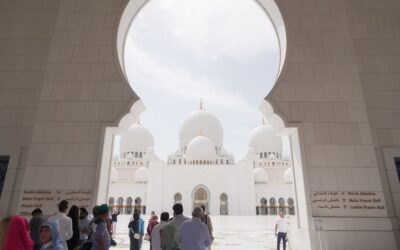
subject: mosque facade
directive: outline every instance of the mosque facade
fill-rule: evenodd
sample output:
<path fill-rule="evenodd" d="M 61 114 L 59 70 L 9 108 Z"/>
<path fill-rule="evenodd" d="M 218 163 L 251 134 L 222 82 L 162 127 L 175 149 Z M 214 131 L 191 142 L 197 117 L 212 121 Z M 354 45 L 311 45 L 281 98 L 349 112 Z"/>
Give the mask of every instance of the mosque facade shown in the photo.
<path fill-rule="evenodd" d="M 274 113 L 283 119 L 282 128 L 289 129 L 293 147 L 291 161 L 294 173 L 298 229 L 304 232 L 297 249 L 400 249 L 400 106 L 398 101 L 400 76 L 399 0 L 377 1 L 334 1 L 318 0 L 296 1 L 256 1 L 268 14 L 279 36 L 281 53 L 279 74 L 275 86 L 265 99 L 272 107 L 262 111 L 270 124 Z M 125 206 L 130 196 L 133 202 L 138 196 L 147 210 L 151 210 L 149 188 L 151 180 L 150 172 L 154 162 L 141 161 L 147 169 L 148 185 L 142 185 L 145 196 L 134 193 L 112 194 L 113 185 L 108 185 L 111 151 L 113 134 L 124 121 L 121 117 L 135 113 L 131 108 L 138 100 L 138 94 L 128 84 L 123 63 L 123 46 L 130 23 L 147 1 L 143 0 L 48 1 L 38 0 L 1 1 L 0 48 L 0 114 L 0 217 L 26 212 L 28 216 L 38 202 L 23 198 L 44 198 L 41 208 L 48 215 L 55 213 L 58 199 L 79 200 L 78 206 L 92 207 L 113 197 L 116 201 L 121 197 Z M 365 199 L 365 194 L 380 201 L 379 206 L 367 202 L 352 209 L 351 199 Z M 339 209 L 325 203 L 332 200 L 329 194 L 337 194 L 344 202 Z M 227 193 L 229 215 L 233 213 L 233 193 Z M 131 175 L 120 173 L 119 178 L 130 176 L 135 191 L 135 168 Z M 254 184 L 254 205 L 261 203 L 255 192 L 259 185 Z M 212 199 L 221 195 L 212 191 L 209 206 L 217 204 Z M 175 198 L 165 196 L 169 209 Z M 173 167 L 164 162 L 157 162 L 166 168 Z M 123 167 L 115 166 L 114 176 Z M 190 198 L 181 192 L 183 202 Z M 129 185 L 119 180 L 118 185 Z M 267 207 L 271 196 L 266 196 Z"/>
<path fill-rule="evenodd" d="M 181 203 L 189 211 L 195 206 L 204 205 L 210 214 L 215 215 L 275 215 L 280 211 L 291 215 L 295 214 L 291 161 L 283 153 L 282 138 L 277 133 L 272 126 L 264 123 L 253 130 L 249 139 L 247 155 L 241 160 L 235 161 L 234 156 L 227 151 L 223 144 L 223 128 L 218 118 L 201 107 L 189 114 L 181 125 L 179 136 L 179 145 L 176 151 L 172 152 L 165 161 L 161 160 L 154 151 L 154 140 L 150 131 L 139 123 L 134 124 L 127 133 L 121 136 L 119 156 L 115 157 L 112 162 L 108 199 L 109 205 L 123 213 L 132 213 L 134 209 L 140 209 L 144 214 L 152 211 L 161 212 L 171 208 L 176 203 Z"/>

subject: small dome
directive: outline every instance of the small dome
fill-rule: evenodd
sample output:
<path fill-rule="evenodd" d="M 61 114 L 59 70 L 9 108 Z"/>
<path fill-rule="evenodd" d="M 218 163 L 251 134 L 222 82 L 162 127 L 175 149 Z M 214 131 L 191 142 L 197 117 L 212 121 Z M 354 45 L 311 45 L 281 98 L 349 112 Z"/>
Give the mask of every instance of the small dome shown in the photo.
<path fill-rule="evenodd" d="M 201 131 L 203 135 L 209 138 L 214 144 L 218 146 L 222 146 L 223 142 L 223 130 L 222 126 L 220 122 L 214 115 L 209 112 L 202 109 L 200 109 L 191 113 L 186 117 L 181 126 L 179 134 L 180 145 L 184 146 L 188 145 L 191 140 L 197 136 L 198 136 L 200 131 Z"/>
<path fill-rule="evenodd" d="M 289 168 L 284 172 L 283 177 L 284 181 L 287 182 L 292 182 L 293 180 L 293 175 L 292 168 Z"/>
<path fill-rule="evenodd" d="M 254 148 L 257 152 L 265 152 L 269 151 L 276 152 L 282 152 L 282 148 L 283 146 L 281 137 L 279 137 L 273 127 L 269 125 L 265 124 L 264 124 L 260 126 L 259 126 L 253 130 L 249 139 L 249 146 L 250 148 Z"/>
<path fill-rule="evenodd" d="M 115 167 L 111 167 L 110 180 L 111 182 L 115 182 L 118 181 L 118 172 Z"/>
<path fill-rule="evenodd" d="M 260 182 L 264 183 L 268 181 L 268 176 L 267 172 L 263 169 L 258 167 L 253 170 L 254 177 L 255 183 Z"/>
<path fill-rule="evenodd" d="M 147 182 L 148 174 L 148 169 L 144 167 L 141 167 L 137 169 L 134 175 L 134 182 Z"/>
<path fill-rule="evenodd" d="M 204 160 L 215 161 L 217 157 L 215 146 L 215 145 L 208 137 L 202 136 L 197 136 L 190 141 L 187 147 L 186 156 L 188 161 L 199 160 Z"/>
<path fill-rule="evenodd" d="M 144 127 L 139 124 L 135 124 L 129 129 L 127 133 L 121 136 L 120 145 L 120 152 L 139 151 L 146 152 L 149 147 L 153 147 L 154 143 L 154 141 L 153 137 L 151 133 L 148 129 Z"/>

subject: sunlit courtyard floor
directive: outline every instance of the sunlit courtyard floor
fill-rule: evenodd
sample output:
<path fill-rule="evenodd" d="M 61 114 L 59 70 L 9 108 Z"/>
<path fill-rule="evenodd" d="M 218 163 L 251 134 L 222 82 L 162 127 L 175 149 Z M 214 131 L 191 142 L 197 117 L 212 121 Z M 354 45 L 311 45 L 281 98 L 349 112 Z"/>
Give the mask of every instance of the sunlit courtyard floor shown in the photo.
<path fill-rule="evenodd" d="M 214 229 L 214 235 L 215 239 L 211 250 L 253 250 L 276 249 L 276 238 L 273 230 L 277 216 L 211 216 Z M 129 239 L 127 226 L 132 215 L 120 215 L 118 218 L 117 232 L 115 239 L 119 245 L 113 249 L 129 249 Z M 149 249 L 149 244 L 144 240 L 142 248 L 146 250 Z M 288 220 L 290 221 L 294 221 L 294 216 Z M 147 226 L 147 217 L 144 217 Z"/>

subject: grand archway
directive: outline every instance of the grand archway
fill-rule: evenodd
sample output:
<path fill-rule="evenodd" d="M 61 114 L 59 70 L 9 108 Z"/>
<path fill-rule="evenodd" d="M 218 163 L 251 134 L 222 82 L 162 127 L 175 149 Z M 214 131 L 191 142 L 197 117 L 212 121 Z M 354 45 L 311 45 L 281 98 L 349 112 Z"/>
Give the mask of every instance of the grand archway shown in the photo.
<path fill-rule="evenodd" d="M 259 110 L 264 116 L 266 121 L 274 127 L 280 135 L 286 135 L 289 139 L 291 150 L 291 156 L 293 167 L 293 174 L 295 194 L 295 208 L 298 216 L 297 221 L 298 227 L 305 230 L 303 236 L 308 243 L 307 234 L 309 220 L 308 219 L 309 208 L 307 208 L 306 200 L 305 196 L 300 147 L 297 129 L 293 127 L 286 126 L 286 123 L 282 117 L 275 113 L 272 105 L 268 102 L 264 100 L 260 105 Z M 278 9 L 274 2 L 259 1 L 260 6 L 267 12 L 268 16 L 273 21 L 280 42 L 281 58 L 277 79 L 283 67 L 284 60 L 286 53 L 286 36 L 283 21 Z M 122 118 L 118 128 L 107 128 L 104 147 L 107 152 L 111 151 L 112 146 L 115 134 L 127 131 L 132 124 L 136 121 L 144 110 L 143 102 L 139 100 L 132 107 L 130 113 Z M 123 49 L 123 44 L 126 38 L 126 32 L 132 19 L 144 5 L 147 1 L 133 1 L 128 4 L 122 18 L 117 41 L 119 58 L 122 67 L 125 72 Z M 193 204 L 205 204 L 209 206 L 210 198 L 209 194 L 200 188 L 196 196 L 193 195 Z M 100 179 L 106 180 L 110 171 L 108 166 L 101 169 Z M 107 194 L 108 185 L 99 188 L 99 200 Z M 107 165 L 110 161 L 110 156 L 103 153 L 103 165 Z M 208 194 L 206 197 L 204 194 Z"/>

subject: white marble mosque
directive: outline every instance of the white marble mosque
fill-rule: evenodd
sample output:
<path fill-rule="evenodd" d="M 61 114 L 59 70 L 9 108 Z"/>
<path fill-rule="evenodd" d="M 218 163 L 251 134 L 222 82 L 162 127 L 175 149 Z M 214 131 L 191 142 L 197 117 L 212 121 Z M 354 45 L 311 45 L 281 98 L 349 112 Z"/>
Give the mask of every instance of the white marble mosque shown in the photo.
<path fill-rule="evenodd" d="M 169 155 L 166 161 L 159 159 L 154 151 L 154 140 L 151 132 L 138 122 L 131 127 L 127 133 L 122 135 L 120 142 L 120 156 L 113 158 L 108 197 L 109 204 L 122 213 L 132 213 L 133 208 L 141 209 L 142 213 L 148 214 L 151 210 L 158 213 L 171 208 L 173 204 L 178 202 L 183 204 L 185 208 L 190 209 L 197 205 L 204 205 L 211 215 L 276 215 L 279 211 L 283 211 L 287 214 L 295 215 L 295 208 L 292 181 L 293 177 L 290 159 L 283 154 L 282 138 L 277 133 L 272 126 L 264 123 L 253 130 L 249 139 L 247 155 L 242 160 L 236 161 L 223 145 L 223 128 L 218 118 L 208 111 L 200 104 L 199 108 L 188 115 L 181 125 L 179 133 L 179 148 Z"/>
<path fill-rule="evenodd" d="M 77 205 L 90 207 L 109 201 L 124 213 L 130 213 L 135 206 L 147 211 L 170 210 L 173 202 L 183 202 L 186 215 L 194 204 L 206 203 L 216 226 L 216 242 L 212 249 L 273 249 L 275 239 L 271 230 L 275 216 L 254 216 L 258 214 L 273 214 L 279 207 L 280 197 L 287 214 L 291 213 L 289 198 L 295 199 L 295 223 L 300 240 L 295 248 L 304 250 L 333 249 L 379 250 L 400 248 L 400 17 L 399 0 L 259 0 L 255 1 L 273 23 L 279 41 L 280 63 L 275 85 L 270 93 L 264 93 L 266 106 L 262 111 L 267 123 L 255 129 L 249 141 L 249 154 L 243 159 L 234 159 L 224 147 L 222 126 L 209 110 L 196 110 L 183 122 L 177 151 L 162 161 L 152 149 L 155 143 L 150 132 L 140 124 L 132 125 L 140 112 L 131 107 L 140 100 L 134 86 L 128 83 L 124 61 L 124 46 L 131 23 L 149 0 L 0 0 L 0 218 L 15 214 L 29 214 L 38 204 L 48 216 L 55 213 L 57 199 L 69 199 Z M 273 124 L 278 133 L 287 132 L 292 146 L 290 162 L 285 161 L 280 142 L 268 124 Z M 124 219 L 129 220 L 130 214 L 123 214 L 117 232 L 118 248 L 127 249 Z M 118 159 L 112 159 L 113 137 L 127 131 L 126 123 L 132 126 L 121 142 L 121 151 Z M 208 121 L 207 126 L 192 127 L 195 119 Z M 291 167 L 293 171 L 293 185 L 289 181 Z"/>

